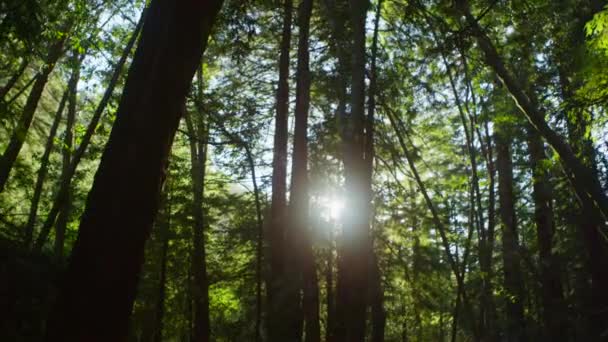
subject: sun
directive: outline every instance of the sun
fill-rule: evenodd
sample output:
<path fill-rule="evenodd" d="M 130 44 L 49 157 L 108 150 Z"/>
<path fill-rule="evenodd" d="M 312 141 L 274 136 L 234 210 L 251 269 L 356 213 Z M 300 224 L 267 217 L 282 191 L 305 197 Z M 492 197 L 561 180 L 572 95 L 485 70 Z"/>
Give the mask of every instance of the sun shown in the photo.
<path fill-rule="evenodd" d="M 321 215 L 327 219 L 333 221 L 337 221 L 341 220 L 341 216 L 345 205 L 343 199 L 335 195 L 327 195 L 318 197 L 317 202 L 321 210 Z"/>

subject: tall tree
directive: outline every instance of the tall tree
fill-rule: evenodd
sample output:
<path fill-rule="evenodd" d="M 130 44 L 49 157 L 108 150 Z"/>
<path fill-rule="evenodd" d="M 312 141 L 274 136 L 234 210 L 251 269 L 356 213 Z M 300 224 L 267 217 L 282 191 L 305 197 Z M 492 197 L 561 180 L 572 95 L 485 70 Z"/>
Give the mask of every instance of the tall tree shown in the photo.
<path fill-rule="evenodd" d="M 293 5 L 292 0 L 283 0 L 283 20 L 282 31 L 279 49 L 279 76 L 276 94 L 276 109 L 274 133 L 274 143 L 272 169 L 272 194 L 269 230 L 270 264 L 270 277 L 268 289 L 269 310 L 268 317 L 268 332 L 270 341 L 290 341 L 299 339 L 301 335 L 300 318 L 300 309 L 296 297 L 296 285 L 288 281 L 286 273 L 293 265 L 286 265 L 288 260 L 294 260 L 293 256 L 288 254 L 288 242 L 286 238 L 287 201 L 286 197 L 288 122 L 289 98 L 289 58 L 291 39 L 291 32 Z"/>
<path fill-rule="evenodd" d="M 350 114 L 348 124 L 344 134 L 344 163 L 345 191 L 347 198 L 346 209 L 344 215 L 341 252 L 339 256 L 336 305 L 336 341 L 363 341 L 365 337 L 365 329 L 367 301 L 363 294 L 367 293 L 368 284 L 369 218 L 369 200 L 366 196 L 366 174 L 364 160 L 365 84 L 366 57 L 365 40 L 365 24 L 369 2 L 365 0 L 350 0 L 350 27 L 352 31 L 351 92 Z"/>
<path fill-rule="evenodd" d="M 374 222 L 372 203 L 373 191 L 372 187 L 373 183 L 373 170 L 375 150 L 375 143 L 374 139 L 377 81 L 377 70 L 379 27 L 383 1 L 379 0 L 376 5 L 371 51 L 371 58 L 369 76 L 369 85 L 367 109 L 367 116 L 365 122 L 365 150 L 364 155 L 365 161 L 367 184 L 367 195 L 370 208 L 369 212 L 370 216 L 370 222 Z M 370 299 L 372 326 L 372 342 L 383 342 L 384 338 L 386 321 L 386 312 L 384 306 L 384 294 L 382 286 L 382 277 L 378 260 L 375 253 L 373 240 L 370 240 L 369 252 L 370 278 Z"/>
<path fill-rule="evenodd" d="M 195 1 L 175 2 L 153 0 L 150 5 L 139 45 L 132 63 L 110 137 L 103 154 L 81 221 L 79 232 L 68 267 L 62 281 L 58 297 L 48 318 L 46 340 L 51 341 L 93 341 L 124 340 L 127 336 L 128 318 L 132 308 L 138 277 L 142 262 L 144 245 L 157 210 L 159 196 L 166 173 L 167 158 L 181 115 L 181 109 L 197 66 L 205 49 L 215 18 L 221 7 L 222 1 L 199 2 Z"/>
<path fill-rule="evenodd" d="M 507 324 L 505 333 L 507 340 L 520 341 L 527 341 L 523 302 L 524 298 L 524 290 L 518 234 L 513 181 L 513 171 L 511 149 L 507 132 L 504 124 L 500 124 L 495 135 L 497 158 L 497 167 L 499 183 L 499 206 L 502 230 L 502 249 L 505 297 L 505 309 Z"/>
<path fill-rule="evenodd" d="M 193 199 L 192 203 L 193 225 L 192 230 L 193 244 L 192 256 L 193 294 L 194 312 L 193 341 L 209 341 L 210 337 L 209 306 L 208 282 L 207 275 L 205 242 L 204 233 L 205 227 L 203 207 L 207 154 L 207 129 L 203 109 L 203 86 L 202 71 L 199 67 L 197 75 L 196 115 L 186 114 L 185 120 L 188 128 L 191 160 L 191 170 Z"/>
<path fill-rule="evenodd" d="M 296 75 L 296 96 L 292 172 L 289 211 L 291 231 L 287 233 L 293 237 L 291 241 L 298 241 L 296 261 L 296 273 L 301 273 L 302 305 L 303 318 L 305 325 L 305 341 L 310 342 L 320 341 L 319 300 L 318 278 L 316 271 L 316 265 L 314 257 L 309 223 L 308 156 L 308 145 L 307 141 L 308 123 L 308 115 L 310 104 L 310 87 L 311 79 L 309 65 L 309 41 L 310 19 L 312 12 L 313 0 L 302 0 L 298 7 L 297 23 L 299 28 L 297 70 Z"/>

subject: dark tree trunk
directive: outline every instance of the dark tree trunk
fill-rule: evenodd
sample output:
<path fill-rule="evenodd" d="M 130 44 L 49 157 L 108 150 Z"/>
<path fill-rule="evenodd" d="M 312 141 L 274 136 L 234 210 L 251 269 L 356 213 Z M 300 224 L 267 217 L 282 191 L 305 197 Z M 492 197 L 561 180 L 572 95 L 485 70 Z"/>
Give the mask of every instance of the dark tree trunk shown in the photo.
<path fill-rule="evenodd" d="M 369 4 L 367 0 L 350 0 L 350 22 L 353 36 L 351 70 L 352 79 L 351 88 L 351 110 L 348 127 L 344 135 L 344 165 L 346 200 L 346 209 L 343 215 L 343 224 L 342 243 L 338 266 L 338 278 L 336 310 L 336 340 L 340 342 L 345 341 L 363 341 L 365 336 L 367 298 L 364 294 L 368 293 L 369 237 L 369 200 L 366 196 L 366 174 L 364 157 L 365 87 L 365 21 Z"/>
<path fill-rule="evenodd" d="M 112 131 L 104 152 L 89 195 L 69 264 L 62 281 L 57 300 L 48 316 L 46 341 L 124 341 L 128 335 L 128 324 L 143 258 L 144 245 L 156 214 L 160 192 L 165 178 L 168 156 L 192 78 L 200 61 L 215 18 L 221 6 L 221 1 L 183 1 L 175 2 L 152 0 L 140 42 L 131 66 Z"/>
<path fill-rule="evenodd" d="M 73 67 L 72 78 L 70 79 L 68 105 L 64 135 L 62 150 L 62 174 L 60 178 L 64 178 L 69 171 L 71 160 L 73 145 L 73 132 L 76 116 L 77 94 L 77 89 L 80 76 L 80 70 L 82 58 L 76 54 L 72 57 Z M 72 204 L 71 201 L 71 189 L 68 189 L 66 199 L 60 209 L 60 213 L 56 225 L 54 247 L 54 255 L 59 260 L 63 260 L 65 235 L 71 211 Z"/>
<path fill-rule="evenodd" d="M 561 280 L 561 273 L 555 257 L 552 252 L 553 246 L 554 223 L 551 185 L 544 164 L 547 160 L 541 136 L 535 131 L 529 128 L 528 133 L 528 147 L 533 178 L 533 191 L 532 195 L 535 205 L 534 219 L 536 224 L 540 267 L 543 315 L 544 341 L 556 341 L 568 336 L 568 324 Z"/>
<path fill-rule="evenodd" d="M 0 88 L 0 101 L 4 101 L 4 98 L 8 93 L 14 86 L 25 71 L 29 63 L 29 62 L 27 58 L 22 58 L 21 62 L 17 70 L 16 71 L 2 88 Z"/>
<path fill-rule="evenodd" d="M 73 155 L 68 172 L 63 175 L 59 181 L 59 189 L 56 194 L 51 208 L 43 225 L 40 233 L 33 248 L 35 251 L 40 250 L 46 241 L 56 220 L 57 216 L 65 202 L 69 199 L 69 191 L 72 179 L 76 171 L 78 165 L 85 153 L 87 148 L 91 141 L 92 137 L 96 130 L 102 115 L 110 100 L 114 89 L 118 83 L 119 78 L 123 68 L 140 32 L 143 25 L 146 9 L 140 19 L 115 68 L 105 92 L 90 121 L 78 147 Z"/>
<path fill-rule="evenodd" d="M 309 225 L 308 164 L 308 147 L 307 140 L 308 114 L 310 103 L 310 85 L 311 79 L 309 67 L 309 31 L 313 0 L 302 0 L 299 5 L 297 21 L 299 29 L 297 70 L 296 79 L 296 95 L 295 118 L 291 189 L 289 210 L 290 228 L 293 232 L 288 232 L 288 236 L 293 236 L 293 242 L 297 242 L 292 250 L 296 251 L 296 267 L 292 274 L 293 281 L 299 282 L 297 278 L 301 277 L 302 301 L 302 315 L 305 325 L 305 342 L 320 342 L 319 305 L 319 293 L 318 282 Z M 293 277 L 293 273 L 300 273 L 300 275 Z"/>
<path fill-rule="evenodd" d="M 67 38 L 66 34 L 61 39 L 51 44 L 45 63 L 41 71 L 35 78 L 32 89 L 29 94 L 22 112 L 13 133 L 5 150 L 0 158 L 0 191 L 1 193 L 4 189 L 10 173 L 20 151 L 23 145 L 40 99 L 49 77 L 59 59 L 63 53 L 64 44 Z"/>
<path fill-rule="evenodd" d="M 507 325 L 505 333 L 508 341 L 527 341 L 523 303 L 524 299 L 524 291 L 518 240 L 517 222 L 515 208 L 515 200 L 513 186 L 513 170 L 508 136 L 502 127 L 497 127 L 496 137 L 497 165 L 499 180 L 499 206 L 502 226 L 502 250 L 503 262 L 506 316 Z"/>
<path fill-rule="evenodd" d="M 28 247 L 31 245 L 33 237 L 34 228 L 36 221 L 37 213 L 45 179 L 48 173 L 49 160 L 54 146 L 55 138 L 70 91 L 69 89 L 66 89 L 61 99 L 46 142 L 44 152 L 41 158 L 40 165 L 37 175 L 34 191 L 28 215 L 28 219 L 25 228 L 24 245 Z"/>
<path fill-rule="evenodd" d="M 296 259 L 288 255 L 289 245 L 286 232 L 287 205 L 286 198 L 288 121 L 289 99 L 289 56 L 293 7 L 292 0 L 283 0 L 283 25 L 280 46 L 278 87 L 276 93 L 276 108 L 273 164 L 271 209 L 269 229 L 270 265 L 270 275 L 268 293 L 269 306 L 268 311 L 268 336 L 270 342 L 296 341 L 301 338 L 301 311 L 300 304 L 297 299 L 296 284 L 290 283 L 286 273 L 291 272 L 294 265 L 286 265 Z"/>
<path fill-rule="evenodd" d="M 193 193 L 192 212 L 194 220 L 192 228 L 193 236 L 192 266 L 193 282 L 194 323 L 192 340 L 198 342 L 209 341 L 210 331 L 208 281 L 206 265 L 206 253 L 204 233 L 205 228 L 203 207 L 204 193 L 204 187 L 207 153 L 207 133 L 205 120 L 202 108 L 202 72 L 199 67 L 197 76 L 198 82 L 197 107 L 198 111 L 194 117 L 186 112 L 186 118 L 187 127 L 190 138 L 191 166 L 192 188 Z"/>

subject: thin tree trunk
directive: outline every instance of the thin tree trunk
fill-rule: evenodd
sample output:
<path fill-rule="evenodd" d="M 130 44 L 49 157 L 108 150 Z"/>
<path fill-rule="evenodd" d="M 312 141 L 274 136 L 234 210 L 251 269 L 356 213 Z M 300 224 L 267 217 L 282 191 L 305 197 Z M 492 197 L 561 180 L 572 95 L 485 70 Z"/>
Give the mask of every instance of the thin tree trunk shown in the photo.
<path fill-rule="evenodd" d="M 334 333 L 335 331 L 335 310 L 334 287 L 334 282 L 333 278 L 334 274 L 333 269 L 334 260 L 333 255 L 334 247 L 333 249 L 334 238 L 332 233 L 330 230 L 329 235 L 328 244 L 328 248 L 326 260 L 325 278 L 326 284 L 326 308 L 327 312 L 326 327 L 326 342 L 335 342 L 335 337 Z"/>
<path fill-rule="evenodd" d="M 37 174 L 36 182 L 34 187 L 34 191 L 28 215 L 28 219 L 25 228 L 25 232 L 24 245 L 29 248 L 32 242 L 35 223 L 36 223 L 37 213 L 45 179 L 48 173 L 49 160 L 54 146 L 55 138 L 64 109 L 66 103 L 70 92 L 67 88 L 61 99 L 46 142 L 44 152 L 41 158 L 40 165 Z"/>
<path fill-rule="evenodd" d="M 293 242 L 298 241 L 297 245 L 293 244 L 296 255 L 295 272 L 291 271 L 293 280 L 299 282 L 302 290 L 302 317 L 305 323 L 305 342 L 320 342 L 319 305 L 319 292 L 315 261 L 313 252 L 312 241 L 309 224 L 308 163 L 308 147 L 307 140 L 308 114 L 310 103 L 310 87 L 311 79 L 309 67 L 309 31 L 313 0 L 301 0 L 298 9 L 298 25 L 299 29 L 297 70 L 296 79 L 296 97 L 293 157 L 292 168 L 291 193 L 289 209 L 289 216 L 292 232 L 287 235 L 293 237 Z"/>
<path fill-rule="evenodd" d="M 3 101 L 5 97 L 8 93 L 14 86 L 25 71 L 29 63 L 28 59 L 26 58 L 22 58 L 21 62 L 17 70 L 16 71 L 2 88 L 0 88 L 0 101 Z"/>
<path fill-rule="evenodd" d="M 110 101 L 113 92 L 119 80 L 120 75 L 130 53 L 137 40 L 143 24 L 146 10 L 144 10 L 140 19 L 115 68 L 107 88 L 90 121 L 78 147 L 73 155 L 68 172 L 59 181 L 59 189 L 56 194 L 51 208 L 43 225 L 40 233 L 33 247 L 33 251 L 39 251 L 46 241 L 64 202 L 68 200 L 71 182 L 79 163 L 84 155 L 88 147 L 100 121 L 101 117 Z"/>
<path fill-rule="evenodd" d="M 161 201 L 161 206 L 162 210 L 160 214 L 160 218 L 158 224 L 158 230 L 161 241 L 161 261 L 159 278 L 158 293 L 155 311 L 155 321 L 153 341 L 156 342 L 161 342 L 163 338 L 165 307 L 167 270 L 169 242 L 170 240 L 171 214 L 170 191 L 169 183 L 168 181 L 163 190 L 163 195 Z"/>
<path fill-rule="evenodd" d="M 210 331 L 208 282 L 206 264 L 206 253 L 204 233 L 204 214 L 203 209 L 204 187 L 207 153 L 207 133 L 205 119 L 202 109 L 202 72 L 199 67 L 197 75 L 198 83 L 197 103 L 198 111 L 194 118 L 188 112 L 185 117 L 190 138 L 191 166 L 192 188 L 193 193 L 192 212 L 194 220 L 192 228 L 193 232 L 193 239 L 192 266 L 194 278 L 193 294 L 194 312 L 194 323 L 192 341 L 209 341 Z"/>
<path fill-rule="evenodd" d="M 368 112 L 366 122 L 365 155 L 368 198 L 370 207 L 370 213 L 373 212 L 371 205 L 373 193 L 372 185 L 373 179 L 373 164 L 375 153 L 374 141 L 375 119 L 376 96 L 377 88 L 377 60 L 378 48 L 379 26 L 383 1 L 379 0 L 376 6 L 371 51 L 371 60 L 369 82 L 368 107 Z M 384 308 L 384 294 L 382 286 L 382 279 L 378 262 L 373 246 L 373 241 L 370 240 L 370 267 L 371 316 L 372 342 L 383 342 L 384 338 L 386 321 L 386 312 Z M 374 217 L 370 217 L 372 223 Z"/>
<path fill-rule="evenodd" d="M 21 115 L 7 146 L 0 159 L 0 194 L 4 189 L 8 178 L 19 153 L 23 145 L 39 102 L 50 75 L 59 59 L 63 53 L 64 44 L 67 39 L 67 35 L 64 35 L 61 39 L 51 44 L 47 57 L 45 59 L 45 64 L 41 71 L 36 77 L 32 89 L 29 94 Z"/>
<path fill-rule="evenodd" d="M 115 122 L 90 191 L 69 265 L 62 280 L 56 302 L 50 312 L 47 324 L 46 341 L 122 341 L 128 336 L 128 324 L 143 259 L 144 245 L 156 214 L 160 192 L 165 178 L 169 152 L 180 118 L 181 110 L 216 16 L 221 6 L 222 1 L 196 2 L 172 2 L 152 0 L 140 42 L 133 60 L 118 109 Z"/>
<path fill-rule="evenodd" d="M 518 240 L 517 224 L 513 186 L 513 171 L 508 136 L 502 127 L 497 127 L 496 137 L 497 167 L 499 178 L 499 193 L 500 213 L 502 225 L 502 248 L 506 310 L 506 316 L 507 324 L 505 333 L 508 341 L 527 341 L 523 303 L 524 297 L 524 291 Z"/>
<path fill-rule="evenodd" d="M 62 151 L 62 174 L 60 178 L 64 178 L 70 167 L 73 145 L 73 132 L 76 116 L 77 94 L 77 89 L 80 76 L 80 69 L 83 57 L 76 55 L 72 58 L 73 66 L 73 75 L 70 81 L 70 94 L 68 100 L 68 105 L 65 130 L 64 135 Z M 63 260 L 65 235 L 71 211 L 72 204 L 71 201 L 71 189 L 68 189 L 67 197 L 62 206 L 60 212 L 57 222 L 55 233 L 54 252 L 55 257 L 59 260 Z"/>
<path fill-rule="evenodd" d="M 292 0 L 283 0 L 283 25 L 280 46 L 278 87 L 276 93 L 276 108 L 273 159 L 272 190 L 271 209 L 269 229 L 270 265 L 270 283 L 267 290 L 269 303 L 268 311 L 268 336 L 270 342 L 297 341 L 301 336 L 301 315 L 300 306 L 294 284 L 290 284 L 286 274 L 295 266 L 285 264 L 296 259 L 288 256 L 290 247 L 286 237 L 287 200 L 286 200 L 288 121 L 289 99 L 289 56 L 293 7 Z"/>
<path fill-rule="evenodd" d="M 264 237 L 263 230 L 263 224 L 261 204 L 259 196 L 259 189 L 258 187 L 254 160 L 251 152 L 247 144 L 241 141 L 241 143 L 245 149 L 250 169 L 253 187 L 255 203 L 257 224 L 258 231 L 256 251 L 256 311 L 255 334 L 255 341 L 258 342 L 262 341 L 261 327 L 262 321 L 262 278 L 263 246 L 263 241 Z"/>

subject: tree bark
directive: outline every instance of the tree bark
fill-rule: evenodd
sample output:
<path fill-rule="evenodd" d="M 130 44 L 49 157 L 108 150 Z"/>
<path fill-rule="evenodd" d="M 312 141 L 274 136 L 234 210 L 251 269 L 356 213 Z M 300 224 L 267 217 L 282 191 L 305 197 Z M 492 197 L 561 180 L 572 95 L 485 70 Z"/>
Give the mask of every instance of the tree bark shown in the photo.
<path fill-rule="evenodd" d="M 68 199 L 72 179 L 80 162 L 86 151 L 96 130 L 102 115 L 110 100 L 113 92 L 117 84 L 123 68 L 132 49 L 136 42 L 144 22 L 145 14 L 145 9 L 130 39 L 122 53 L 121 57 L 117 63 L 111 78 L 102 98 L 95 111 L 91 120 L 88 125 L 79 145 L 73 155 L 68 172 L 59 180 L 59 189 L 56 194 L 51 208 L 43 225 L 40 233 L 33 247 L 34 251 L 39 251 L 46 241 L 49 235 L 57 217 L 63 205 Z"/>
<path fill-rule="evenodd" d="M 153 0 L 150 5 L 140 42 L 132 63 L 112 131 L 104 152 L 88 198 L 69 264 L 60 286 L 58 297 L 48 317 L 46 341 L 125 341 L 128 335 L 128 321 L 132 308 L 143 257 L 144 246 L 157 210 L 159 195 L 165 178 L 168 155 L 180 119 L 181 109 L 197 66 L 206 47 L 212 26 L 221 5 L 221 0 L 208 2 L 188 1 L 173 2 Z"/>
<path fill-rule="evenodd" d="M 283 0 L 283 25 L 280 46 L 278 87 L 276 93 L 276 108 L 274 140 L 271 209 L 269 229 L 270 275 L 268 293 L 269 306 L 268 319 L 268 336 L 270 342 L 297 341 L 301 338 L 301 309 L 297 294 L 297 285 L 290 283 L 286 273 L 291 272 L 294 265 L 289 265 L 294 259 L 290 254 L 286 231 L 287 207 L 286 193 L 287 169 L 288 116 L 289 104 L 289 56 L 293 7 L 292 0 Z"/>
<path fill-rule="evenodd" d="M 21 115 L 7 146 L 0 159 L 0 193 L 3 191 L 7 182 L 11 171 L 24 142 L 42 94 L 48 80 L 49 76 L 54 69 L 57 62 L 63 53 L 65 41 L 67 40 L 67 35 L 64 36 L 51 44 L 47 57 L 45 59 L 45 64 L 40 72 L 36 77 L 32 89 L 29 94 Z"/>
<path fill-rule="evenodd" d="M 500 214 L 502 226 L 502 248 L 506 310 L 506 316 L 507 324 L 505 333 L 508 341 L 527 341 L 523 303 L 524 299 L 524 290 L 518 239 L 517 222 L 515 208 L 515 200 L 513 186 L 513 171 L 510 148 L 507 135 L 502 127 L 496 127 L 496 134 L 497 168 L 499 179 L 499 194 Z"/>
<path fill-rule="evenodd" d="M 69 90 L 70 94 L 68 100 L 68 106 L 62 151 L 62 174 L 60 179 L 65 177 L 65 174 L 69 172 L 73 146 L 73 132 L 76 116 L 77 94 L 77 88 L 80 77 L 80 69 L 83 57 L 79 56 L 76 53 L 72 59 L 73 67 L 72 77 L 70 81 Z M 71 202 L 71 190 L 69 187 L 67 196 L 60 210 L 55 232 L 54 251 L 55 257 L 59 260 L 63 260 L 65 235 L 72 205 Z"/>
<path fill-rule="evenodd" d="M 34 187 L 34 191 L 28 215 L 28 219 L 25 228 L 24 245 L 29 248 L 32 242 L 33 237 L 34 227 L 36 222 L 38 207 L 42 193 L 45 179 L 48 173 L 49 160 L 54 146 L 55 138 L 70 91 L 69 89 L 66 89 L 61 99 L 46 142 L 44 152 L 41 158 L 40 165 L 37 174 L 36 182 Z"/>

